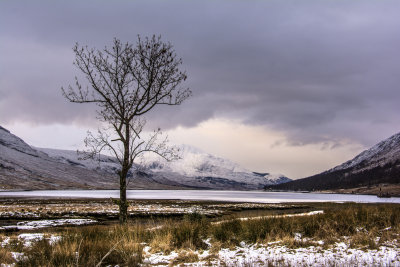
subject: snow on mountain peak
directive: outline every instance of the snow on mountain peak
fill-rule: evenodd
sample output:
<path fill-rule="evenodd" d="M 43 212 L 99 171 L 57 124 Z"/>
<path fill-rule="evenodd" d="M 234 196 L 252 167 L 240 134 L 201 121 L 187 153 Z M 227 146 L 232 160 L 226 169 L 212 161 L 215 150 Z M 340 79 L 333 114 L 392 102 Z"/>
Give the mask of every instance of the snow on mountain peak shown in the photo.
<path fill-rule="evenodd" d="M 391 161 L 391 160 L 400 158 L 400 133 L 398 133 L 382 141 L 370 148 L 362 152 L 354 158 L 328 171 L 329 172 L 351 168 L 356 166 L 363 162 L 369 162 L 370 167 L 374 166 L 371 161 L 383 163 Z"/>
<path fill-rule="evenodd" d="M 138 163 L 155 171 L 167 170 L 189 176 L 224 176 L 224 174 L 234 172 L 249 172 L 249 171 L 230 161 L 204 152 L 197 148 L 186 145 L 182 145 L 178 147 L 179 149 L 180 159 L 170 162 L 168 162 L 164 159 L 153 153 L 148 153 L 143 155 Z"/>
<path fill-rule="evenodd" d="M 277 182 L 286 181 L 287 178 L 279 174 L 276 175 L 267 173 L 265 175 L 261 175 L 258 173 L 254 173 L 227 159 L 222 158 L 203 152 L 199 149 L 188 145 L 179 146 L 180 152 L 180 159 L 170 162 L 154 154 L 149 153 L 142 156 L 138 163 L 148 169 L 155 172 L 170 172 L 189 177 L 202 177 L 225 178 L 241 183 L 262 185 L 263 184 L 269 184 Z"/>

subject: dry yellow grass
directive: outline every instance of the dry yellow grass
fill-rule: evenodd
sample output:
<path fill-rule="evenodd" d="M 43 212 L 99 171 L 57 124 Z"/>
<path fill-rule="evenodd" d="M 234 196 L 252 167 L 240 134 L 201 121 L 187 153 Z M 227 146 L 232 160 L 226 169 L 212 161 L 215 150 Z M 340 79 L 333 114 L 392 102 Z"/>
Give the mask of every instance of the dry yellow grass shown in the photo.
<path fill-rule="evenodd" d="M 36 242 L 30 247 L 25 247 L 16 239 L 0 250 L 0 256 L 3 263 L 12 261 L 10 251 L 24 252 L 26 257 L 17 264 L 21 266 L 95 266 L 100 262 L 104 266 L 110 265 L 131 266 L 139 265 L 143 258 L 143 247 L 148 245 L 152 248 L 151 252 L 160 252 L 169 253 L 173 251 L 179 252 L 179 256 L 176 260 L 176 264 L 198 260 L 196 253 L 190 253 L 197 250 L 210 249 L 211 256 L 217 254 L 220 249 L 226 247 L 234 247 L 243 241 L 249 244 L 259 243 L 264 244 L 278 241 L 282 244 L 292 248 L 315 245 L 317 241 L 323 240 L 326 246 L 338 241 L 348 241 L 352 247 L 363 248 L 374 248 L 389 241 L 394 242 L 400 234 L 400 205 L 356 204 L 318 204 L 318 209 L 324 209 L 324 213 L 311 216 L 285 217 L 270 217 L 248 220 L 231 219 L 217 224 L 211 224 L 209 219 L 198 214 L 191 214 L 182 219 L 180 218 L 157 221 L 157 226 L 150 231 L 148 226 L 154 224 L 142 224 L 138 222 L 124 226 L 112 225 L 84 226 L 57 230 L 56 234 L 63 238 L 58 242 L 51 244 L 46 239 Z M 203 241 L 207 239 L 211 241 L 211 248 Z"/>
<path fill-rule="evenodd" d="M 14 258 L 13 258 L 11 253 L 9 249 L 5 248 L 4 249 L 1 245 L 0 247 L 0 263 L 7 264 L 11 264 L 15 262 Z"/>
<path fill-rule="evenodd" d="M 154 235 L 149 245 L 150 245 L 152 253 L 153 252 L 162 252 L 169 253 L 172 251 L 173 247 L 173 237 L 171 232 L 169 231 L 160 231 Z"/>

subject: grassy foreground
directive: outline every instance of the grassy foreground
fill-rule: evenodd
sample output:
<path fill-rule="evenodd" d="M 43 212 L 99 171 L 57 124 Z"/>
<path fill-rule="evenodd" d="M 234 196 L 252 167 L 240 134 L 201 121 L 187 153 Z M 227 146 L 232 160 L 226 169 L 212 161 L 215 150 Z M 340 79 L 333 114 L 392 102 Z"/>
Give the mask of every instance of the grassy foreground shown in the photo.
<path fill-rule="evenodd" d="M 323 246 L 328 247 L 336 242 L 342 241 L 349 242 L 352 247 L 367 249 L 374 249 L 389 241 L 398 242 L 400 230 L 400 205 L 388 204 L 322 204 L 317 208 L 322 208 L 325 213 L 309 216 L 303 216 L 283 217 L 277 216 L 244 220 L 234 217 L 218 221 L 212 221 L 207 217 L 194 213 L 185 215 L 183 219 L 167 219 L 147 224 L 131 222 L 127 226 L 107 225 L 87 226 L 48 230 L 44 236 L 56 235 L 62 237 L 56 242 L 52 242 L 48 239 L 43 239 L 33 243 L 29 246 L 24 246 L 22 240 L 14 239 L 0 247 L 0 263 L 22 266 L 136 266 L 142 263 L 144 246 L 150 246 L 152 253 L 177 251 L 180 255 L 175 259 L 175 263 L 192 262 L 198 261 L 198 256 L 190 251 L 210 249 L 209 261 L 213 259 L 220 249 L 226 247 L 234 247 L 243 241 L 250 244 L 267 244 L 271 242 L 278 241 L 289 247 L 298 247 L 316 245 L 318 241 L 323 241 Z M 19 252 L 23 253 L 16 262 L 10 252 Z"/>

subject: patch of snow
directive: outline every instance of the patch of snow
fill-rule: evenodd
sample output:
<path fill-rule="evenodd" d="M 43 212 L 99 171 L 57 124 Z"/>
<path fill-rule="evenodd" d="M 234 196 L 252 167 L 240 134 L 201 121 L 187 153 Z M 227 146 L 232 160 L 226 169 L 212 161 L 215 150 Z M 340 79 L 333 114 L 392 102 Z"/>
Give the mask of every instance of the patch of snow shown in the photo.
<path fill-rule="evenodd" d="M 18 222 L 17 225 L 13 225 L 5 226 L 1 227 L 4 229 L 10 229 L 27 230 L 58 226 L 67 225 L 82 225 L 96 223 L 97 221 L 90 219 L 56 219 L 54 220 L 46 220 L 28 221 Z"/>
<path fill-rule="evenodd" d="M 257 244 L 251 245 L 241 242 L 239 246 L 234 249 L 225 248 L 220 250 L 214 259 L 208 250 L 195 252 L 199 257 L 200 261 L 192 263 L 185 263 L 184 266 L 267 266 L 270 264 L 274 266 L 400 266 L 400 248 L 394 248 L 382 246 L 374 250 L 353 249 L 343 242 L 337 243 L 330 248 L 324 249 L 318 246 L 314 246 L 292 249 L 285 246 L 281 246 L 276 242 L 265 245 L 261 245 Z M 178 257 L 178 253 L 172 251 L 170 254 L 156 253 L 154 254 L 150 253 L 151 247 L 147 246 L 144 249 L 144 259 L 143 264 L 149 264 L 159 266 L 171 264 L 176 257 Z M 210 260 L 205 261 L 206 257 Z"/>
<path fill-rule="evenodd" d="M 61 242 L 62 236 L 52 235 L 51 235 L 49 239 L 49 243 L 52 245 L 53 245 L 59 242 L 60 240 Z"/>
<path fill-rule="evenodd" d="M 213 246 L 212 245 L 211 242 L 211 238 L 208 238 L 202 241 L 209 247 Z"/>
<path fill-rule="evenodd" d="M 42 240 L 45 237 L 43 233 L 26 233 L 18 235 L 18 240 L 23 241 L 25 247 L 30 247 L 34 241 L 35 242 Z M 60 236 L 55 235 L 51 235 L 51 236 L 46 239 L 48 239 L 50 244 L 54 244 L 60 241 L 62 237 Z"/>
<path fill-rule="evenodd" d="M 302 234 L 300 233 L 295 233 L 294 236 L 294 240 L 297 241 L 302 241 Z"/>
<path fill-rule="evenodd" d="M 253 217 L 247 217 L 237 218 L 236 220 L 244 221 L 251 220 L 263 219 L 272 218 L 292 217 L 311 216 L 321 214 L 325 213 L 324 212 L 323 210 L 319 210 L 317 211 L 313 211 L 305 213 L 286 214 L 276 215 L 261 216 Z M 214 222 L 211 224 L 219 224 L 230 221 L 232 220 L 225 220 L 223 221 Z"/>
<path fill-rule="evenodd" d="M 0 217 L 9 217 L 28 218 L 38 218 L 40 217 L 39 214 L 33 212 L 25 211 L 21 212 L 17 211 L 1 211 L 0 213 Z"/>
<path fill-rule="evenodd" d="M 144 254 L 143 264 L 157 265 L 167 265 L 174 259 L 178 256 L 178 253 L 174 251 L 167 255 L 163 254 L 162 252 L 156 253 L 152 253 L 150 252 L 151 248 L 150 246 L 146 246 L 143 250 Z"/>
<path fill-rule="evenodd" d="M 19 253 L 21 252 L 11 252 L 13 258 L 17 261 L 19 261 L 23 259 L 24 255 L 24 254 L 23 252 Z"/>
<path fill-rule="evenodd" d="M 26 233 L 24 234 L 20 234 L 18 237 L 18 239 L 23 241 L 24 242 L 24 246 L 29 247 L 31 246 L 33 242 L 36 242 L 42 240 L 44 238 L 44 234 L 42 233 Z"/>
<path fill-rule="evenodd" d="M 0 245 L 2 246 L 0 247 L 4 247 L 8 245 L 11 239 L 9 238 L 11 237 L 5 237 L 5 238 L 1 243 Z"/>
<path fill-rule="evenodd" d="M 285 246 L 261 246 L 257 245 L 247 246 L 240 246 L 233 250 L 229 249 L 222 249 L 218 255 L 219 260 L 230 266 L 264 266 L 270 264 L 278 266 L 400 266 L 399 248 L 391 248 L 383 246 L 376 250 L 370 250 L 352 249 L 342 242 L 336 244 L 331 248 L 325 250 L 320 247 L 316 247 L 312 246 L 305 248 L 290 249 Z"/>

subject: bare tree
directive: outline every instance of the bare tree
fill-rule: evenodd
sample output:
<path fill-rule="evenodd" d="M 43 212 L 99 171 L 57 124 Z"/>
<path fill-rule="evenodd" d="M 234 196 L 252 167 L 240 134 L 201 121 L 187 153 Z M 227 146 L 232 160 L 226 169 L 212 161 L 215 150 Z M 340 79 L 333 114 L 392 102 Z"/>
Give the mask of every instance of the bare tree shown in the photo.
<path fill-rule="evenodd" d="M 186 72 L 179 69 L 183 61 L 177 57 L 172 45 L 164 42 L 158 37 L 154 36 L 142 39 L 139 35 L 135 46 L 129 43 L 123 44 L 119 39 L 114 39 L 112 47 L 99 50 L 76 44 L 73 49 L 75 56 L 74 64 L 84 75 L 89 85 L 84 87 L 77 77 L 75 77 L 75 86 L 70 86 L 66 89 L 62 88 L 63 96 L 73 103 L 96 103 L 98 118 L 105 127 L 98 130 L 96 136 L 89 132 L 85 142 L 87 149 L 85 153 L 85 158 L 93 158 L 105 150 L 109 150 L 118 160 L 121 167 L 119 171 L 120 185 L 119 216 L 120 223 L 126 223 L 128 203 L 126 197 L 128 171 L 132 168 L 135 158 L 143 152 L 153 152 L 168 160 L 175 159 L 176 151 L 168 147 L 166 138 L 160 138 L 161 134 L 160 129 L 156 130 L 147 139 L 142 137 L 145 121 L 142 116 L 158 105 L 179 105 L 192 94 L 190 89 L 181 87 L 181 83 L 187 78 Z"/>

